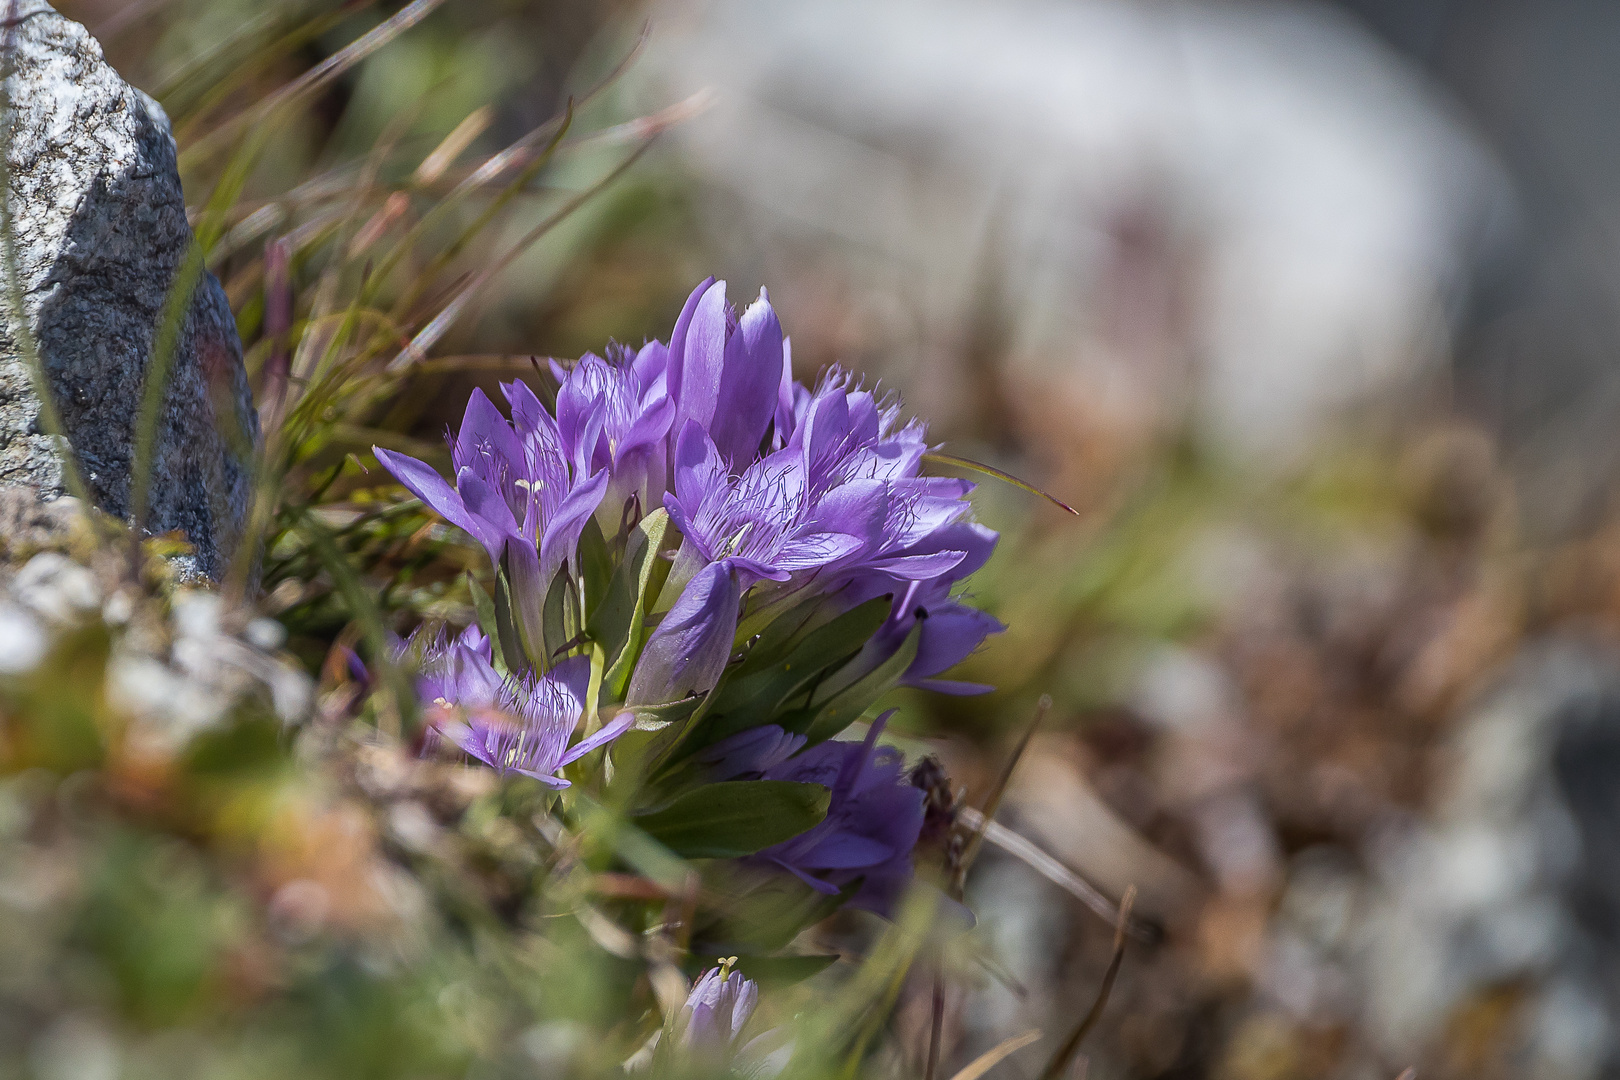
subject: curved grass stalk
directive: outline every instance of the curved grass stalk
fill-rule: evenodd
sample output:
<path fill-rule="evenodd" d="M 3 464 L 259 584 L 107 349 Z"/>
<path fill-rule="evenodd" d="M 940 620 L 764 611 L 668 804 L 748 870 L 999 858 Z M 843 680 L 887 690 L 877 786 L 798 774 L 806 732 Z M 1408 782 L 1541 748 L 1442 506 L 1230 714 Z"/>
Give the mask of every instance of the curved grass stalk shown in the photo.
<path fill-rule="evenodd" d="M 414 0 L 410 4 L 369 32 L 249 109 L 227 121 L 218 128 L 198 140 L 181 154 L 181 167 L 188 168 L 217 154 L 244 129 L 262 125 L 277 111 L 321 89 L 419 23 L 447 0 Z"/>
<path fill-rule="evenodd" d="M 473 239 L 486 228 L 510 202 L 522 193 L 532 179 L 548 165 L 572 123 L 574 106 L 571 100 L 558 122 L 555 133 L 547 145 L 452 242 L 434 256 L 416 276 L 395 306 L 396 315 L 407 310 L 417 302 L 426 288 Z M 390 261 L 373 282 L 373 290 L 379 289 L 388 270 L 392 269 L 427 228 L 432 218 L 448 209 L 456 193 L 433 208 L 418 224 L 390 253 Z"/>
<path fill-rule="evenodd" d="M 196 94 L 195 99 L 180 109 L 180 115 L 186 118 L 176 133 L 185 139 L 212 113 L 253 78 L 267 70 L 274 61 L 289 55 L 337 27 L 357 10 L 353 5 L 344 5 L 342 9 L 312 18 L 290 30 L 271 42 L 253 47 L 242 60 L 228 67 L 219 79 Z M 370 6 L 375 0 L 362 0 L 361 6 Z"/>
<path fill-rule="evenodd" d="M 653 145 L 650 137 L 605 176 L 567 202 L 523 237 L 498 259 L 475 275 L 439 313 L 415 336 L 407 347 L 389 363 L 387 370 L 391 373 L 403 371 L 420 359 L 459 319 L 474 298 L 482 292 L 493 278 L 586 202 L 604 190 L 626 172 Z"/>
<path fill-rule="evenodd" d="M 1013 475 L 989 465 L 965 458 L 939 452 L 931 452 L 924 455 L 924 461 L 935 464 L 959 468 L 988 476 L 1035 495 L 1074 516 L 1080 516 L 1078 511 L 1068 504 L 1039 488 Z"/>
<path fill-rule="evenodd" d="M 389 636 L 379 605 L 337 544 L 334 535 L 310 513 L 302 512 L 297 515 L 295 528 L 304 535 L 320 564 L 330 577 L 360 628 L 382 682 L 392 693 L 401 728 L 393 733 L 397 738 L 412 729 L 415 710 L 415 695 L 405 674 L 393 660 Z"/>

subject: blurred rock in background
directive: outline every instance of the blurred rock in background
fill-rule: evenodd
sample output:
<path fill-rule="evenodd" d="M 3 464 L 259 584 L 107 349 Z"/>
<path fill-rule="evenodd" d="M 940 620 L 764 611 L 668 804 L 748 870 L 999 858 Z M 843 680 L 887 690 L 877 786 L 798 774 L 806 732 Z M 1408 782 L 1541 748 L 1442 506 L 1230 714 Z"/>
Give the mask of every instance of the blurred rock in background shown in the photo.
<path fill-rule="evenodd" d="M 716 107 L 679 131 L 679 154 L 701 181 L 703 219 L 725 271 L 779 288 L 810 366 L 838 359 L 888 371 L 919 411 L 993 443 L 1016 442 L 1016 418 L 995 416 L 1022 383 L 1039 382 L 1076 430 L 1117 432 L 1130 446 L 1177 427 L 1190 410 L 1198 430 L 1222 449 L 1261 463 L 1310 441 L 1335 408 L 1402 391 L 1446 357 L 1452 323 L 1477 262 L 1501 242 L 1512 210 L 1505 178 L 1467 124 L 1431 87 L 1350 19 L 1322 5 L 1088 2 L 771 4 L 745 0 L 697 5 L 671 0 L 652 9 L 656 34 L 645 70 L 666 97 L 712 86 Z"/>

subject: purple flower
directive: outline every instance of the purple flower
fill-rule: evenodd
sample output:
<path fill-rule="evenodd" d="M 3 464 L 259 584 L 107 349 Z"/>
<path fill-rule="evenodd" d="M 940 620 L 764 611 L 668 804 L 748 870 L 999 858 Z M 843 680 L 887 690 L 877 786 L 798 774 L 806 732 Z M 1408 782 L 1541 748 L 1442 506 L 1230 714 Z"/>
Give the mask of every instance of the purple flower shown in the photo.
<path fill-rule="evenodd" d="M 675 492 L 665 495 L 665 507 L 685 538 L 666 589 L 685 588 L 646 645 L 631 684 L 629 700 L 637 704 L 671 700 L 715 686 L 729 658 L 743 593 L 760 581 L 788 582 L 794 575 L 827 566 L 866 545 L 866 539 L 850 530 L 871 529 L 878 506 L 866 513 L 851 503 L 840 513 L 818 513 L 819 507 L 810 504 L 800 454 L 785 449 L 751 464 L 739 475 L 732 475 L 711 438 L 693 421 L 688 421 L 679 444 L 675 465 Z"/>
<path fill-rule="evenodd" d="M 796 406 L 788 442 L 802 451 L 812 487 L 820 491 L 857 479 L 896 480 L 916 476 L 927 448 L 923 424 L 916 419 L 901 425 L 899 404 L 892 399 L 881 403 L 851 375 L 835 368 L 827 373 L 813 392 L 806 393 Z"/>
<path fill-rule="evenodd" d="M 503 680 L 494 667 L 491 642 L 473 626 L 447 645 L 429 648 L 418 683 L 420 697 L 440 707 L 432 722 L 435 731 L 473 758 L 503 774 L 510 772 L 528 776 L 554 788 L 566 788 L 570 782 L 554 775 L 560 768 L 621 735 L 634 721 L 628 712 L 569 747 L 569 739 L 583 713 L 590 673 L 590 660 L 581 656 L 562 661 L 543 676 Z"/>
<path fill-rule="evenodd" d="M 555 422 L 525 383 L 515 382 L 501 387 L 512 408 L 513 422 L 508 422 L 481 390 L 474 390 L 451 448 L 455 478 L 453 487 L 424 462 L 374 446 L 375 457 L 408 489 L 438 513 L 479 540 L 498 567 L 507 553 L 538 552 L 534 572 L 543 590 L 577 545 L 581 530 L 602 499 L 609 478 L 606 470 L 589 474 L 571 465 Z"/>
<path fill-rule="evenodd" d="M 568 372 L 553 366 L 560 382 L 557 404 L 557 426 L 563 447 L 578 476 L 606 471 L 611 479 L 601 508 L 614 520 L 604 523 L 605 529 L 617 528 L 626 501 L 634 495 L 643 509 L 656 505 L 665 490 L 668 467 L 667 437 L 674 408 L 666 387 L 667 348 L 655 340 L 637 352 L 611 345 L 606 359 L 587 353 Z"/>
<path fill-rule="evenodd" d="M 790 733 L 777 725 L 767 724 L 745 730 L 722 740 L 698 752 L 695 759 L 708 767 L 712 778 L 723 781 L 749 776 L 757 778 L 767 770 L 785 761 L 805 745 L 807 736 Z"/>
<path fill-rule="evenodd" d="M 848 903 L 887 916 L 912 878 L 912 856 L 924 818 L 925 793 L 909 783 L 899 750 L 874 745 L 892 711 L 875 720 L 864 742 L 827 741 L 795 754 L 805 740 L 771 724 L 743 732 L 705 749 L 699 759 L 710 765 L 715 780 L 753 778 L 821 784 L 831 791 L 826 819 L 803 834 L 757 853 L 752 860 L 785 869 L 819 892 L 831 895 L 857 881 L 861 882 Z"/>
<path fill-rule="evenodd" d="M 671 490 L 663 503 L 685 539 L 664 589 L 676 602 L 649 640 L 632 685 L 631 701 L 648 704 L 710 689 L 725 670 L 744 603 L 753 611 L 791 594 L 863 592 L 860 598 L 913 591 L 917 583 L 929 583 L 927 599 L 952 614 L 928 638 L 927 658 L 909 674 L 920 679 L 939 673 L 933 659 L 957 651 L 966 656 L 984 635 L 960 649 L 969 634 L 988 625 L 955 619 L 948 588 L 995 543 L 995 533 L 963 522 L 970 483 L 918 475 L 927 446 L 920 422 L 903 422 L 896 401 L 879 399 L 849 375 L 834 370 L 811 392 L 792 381 L 788 347 L 764 295 L 740 317 L 725 304 L 725 284 L 706 280 L 689 298 L 671 339 L 666 368 L 667 398 L 673 402 Z M 884 639 L 890 656 L 911 629 L 897 616 Z"/>
<path fill-rule="evenodd" d="M 880 402 L 849 375 L 834 369 L 803 402 L 787 445 L 801 454 L 811 498 L 825 517 L 846 514 L 851 503 L 858 501 L 863 514 L 879 514 L 875 521 L 868 517 L 867 545 L 839 565 L 842 571 L 872 570 L 898 580 L 920 580 L 948 574 L 968 555 L 959 530 L 950 529 L 970 508 L 965 498 L 973 485 L 961 480 L 917 475 L 927 448 L 922 424 L 915 420 L 902 424 L 896 401 Z"/>
<path fill-rule="evenodd" d="M 785 383 L 792 384 L 789 355 L 778 320 L 765 292 L 739 316 L 726 302 L 726 283 L 709 277 L 689 296 L 670 338 L 667 366 L 667 391 L 675 406 L 670 436 L 680 441 L 689 422 L 708 433 L 726 467 L 738 473 L 755 460 L 778 412 Z"/>
<path fill-rule="evenodd" d="M 678 444 L 675 469 L 675 492 L 665 496 L 665 507 L 696 555 L 705 563 L 728 562 L 745 580 L 744 588 L 760 580 L 786 581 L 795 573 L 824 567 L 861 548 L 881 511 L 881 492 L 867 490 L 868 506 L 849 498 L 832 505 L 813 501 L 800 454 L 786 448 L 751 464 L 737 476 L 731 474 L 712 440 L 690 420 Z"/>
<path fill-rule="evenodd" d="M 999 536 L 977 524 L 960 522 L 937 531 L 933 539 L 964 551 L 964 557 L 947 573 L 930 579 L 910 582 L 896 593 L 894 581 L 884 573 L 861 574 L 838 597 L 850 607 L 889 593 L 895 597 L 890 618 L 867 643 L 855 663 L 864 670 L 873 670 L 896 652 L 919 625 L 918 653 L 901 678 L 903 684 L 955 695 L 985 693 L 994 688 L 989 685 L 937 679 L 938 675 L 966 659 L 987 637 L 1006 629 L 994 616 L 962 603 L 951 594 L 954 582 L 977 571 L 989 557 Z"/>
<path fill-rule="evenodd" d="M 418 696 L 424 702 L 437 705 L 451 705 L 470 710 L 498 708 L 505 692 L 504 680 L 494 667 L 492 644 L 475 624 L 468 627 L 458 636 L 448 641 L 432 641 L 423 649 L 422 668 L 417 684 Z"/>
<path fill-rule="evenodd" d="M 726 283 L 707 279 L 689 296 L 666 347 L 654 340 L 635 352 L 614 345 L 604 357 L 588 354 L 569 370 L 555 369 L 560 381 L 555 420 L 521 382 L 502 386 L 513 412 L 509 423 L 481 392 L 475 392 L 452 446 L 453 486 L 420 461 L 378 449 L 378 459 L 427 504 L 477 538 L 506 575 L 523 646 L 537 670 L 544 671 L 558 642 L 544 642 L 541 613 L 555 574 L 574 557 L 584 525 L 593 513 L 612 535 L 633 503 L 645 510 L 661 499 L 683 541 L 652 614 L 655 624 L 629 679 L 629 702 L 660 703 L 714 688 L 730 662 L 740 617 L 762 618 L 777 605 L 823 594 L 834 609 L 886 594 L 897 597 L 893 616 L 856 662 L 872 669 L 905 643 L 923 612 L 918 654 L 904 680 L 960 693 L 976 688 L 933 678 L 973 650 L 999 624 L 952 599 L 951 588 L 987 558 L 997 534 L 966 521 L 970 483 L 918 474 L 928 448 L 922 423 L 904 420 L 897 400 L 868 391 L 853 376 L 834 370 L 811 390 L 792 380 L 790 345 L 765 294 L 739 314 L 727 302 Z"/>
<path fill-rule="evenodd" d="M 736 573 L 728 561 L 705 566 L 687 585 L 672 608 L 664 616 L 639 657 L 627 689 L 627 702 L 632 705 L 651 704 L 674 700 L 715 687 L 729 659 L 741 601 L 741 590 Z"/>
<path fill-rule="evenodd" d="M 728 965 L 706 971 L 697 981 L 680 1013 L 680 1045 L 693 1054 L 706 1057 L 723 1057 L 728 1055 L 754 1011 L 758 1000 L 758 985 L 735 971 L 728 971 Z"/>

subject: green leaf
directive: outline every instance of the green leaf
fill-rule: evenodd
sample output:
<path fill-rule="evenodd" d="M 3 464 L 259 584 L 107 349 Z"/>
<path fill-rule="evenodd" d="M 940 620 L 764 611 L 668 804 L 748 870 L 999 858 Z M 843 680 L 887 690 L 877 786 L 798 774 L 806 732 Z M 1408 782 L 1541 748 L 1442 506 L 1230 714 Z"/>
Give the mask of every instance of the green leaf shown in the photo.
<path fill-rule="evenodd" d="M 808 723 L 802 715 L 797 722 L 804 723 L 804 727 L 783 725 L 786 729 L 804 732 L 811 745 L 832 738 L 856 720 L 885 693 L 896 685 L 917 655 L 922 627 L 920 620 L 897 652 L 869 673 L 855 680 L 845 687 L 832 689 L 829 696 L 813 699 L 808 710 Z"/>
<path fill-rule="evenodd" d="M 786 947 L 805 929 L 824 919 L 845 902 L 846 896 L 821 894 L 791 875 L 775 874 L 740 893 L 724 889 L 725 881 L 706 880 L 706 885 L 718 885 L 726 903 L 701 914 L 697 935 L 711 949 L 724 950 L 723 954 L 772 952 Z M 728 867 L 736 864 L 710 864 L 716 866 Z"/>
<path fill-rule="evenodd" d="M 586 633 L 601 646 L 610 666 L 618 659 L 628 641 L 641 594 L 641 584 L 652 550 L 647 534 L 638 528 L 627 534 L 624 554 L 602 593 L 592 599 Z M 611 673 L 605 681 L 611 685 Z"/>
<path fill-rule="evenodd" d="M 780 956 L 743 955 L 738 957 L 735 966 L 747 977 L 757 982 L 770 986 L 789 986 L 806 980 L 816 975 L 841 959 L 838 954 L 826 955 Z"/>
<path fill-rule="evenodd" d="M 549 668 L 554 652 L 570 641 L 574 635 L 570 633 L 568 614 L 568 594 L 570 586 L 568 569 L 565 565 L 557 571 L 546 594 L 543 615 L 543 638 L 546 657 L 545 667 Z"/>
<path fill-rule="evenodd" d="M 638 827 L 676 853 L 688 858 L 727 858 L 744 856 L 790 839 L 817 825 L 825 816 L 831 793 L 822 785 L 763 780 L 729 782 L 706 785 L 685 793 L 664 809 L 632 819 Z"/>
<path fill-rule="evenodd" d="M 500 632 L 495 603 L 486 591 L 480 586 L 470 569 L 466 574 L 467 583 L 474 607 L 476 622 L 486 637 L 498 643 Z M 495 666 L 502 675 L 509 673 L 510 669 L 505 665 L 503 650 L 496 649 L 495 654 Z"/>
<path fill-rule="evenodd" d="M 494 603 L 497 633 L 494 638 L 509 672 L 520 672 L 529 668 L 521 636 L 515 621 L 508 584 L 504 574 L 498 571 L 495 582 L 495 594 Z"/>
<path fill-rule="evenodd" d="M 635 717 L 635 729 L 645 731 L 659 731 L 691 716 L 703 699 L 695 696 L 673 702 L 651 705 L 628 707 Z"/>
<path fill-rule="evenodd" d="M 585 608 L 587 612 L 594 612 L 608 593 L 615 573 L 614 561 L 597 520 L 593 517 L 588 519 L 582 531 L 577 552 L 581 574 Z"/>
<path fill-rule="evenodd" d="M 659 508 L 642 519 L 627 540 L 626 554 L 615 574 L 602 608 L 593 614 L 592 637 L 602 645 L 611 661 L 603 683 L 603 694 L 614 700 L 623 700 L 635 664 L 646 638 L 645 615 L 661 591 L 670 569 L 670 562 L 660 556 L 674 529 L 665 510 Z"/>
<path fill-rule="evenodd" d="M 765 720 L 780 709 L 789 698 L 835 666 L 852 659 L 887 618 L 892 606 L 890 599 L 879 597 L 859 606 L 808 632 L 778 660 L 749 672 L 745 661 L 716 701 L 713 711 L 717 718 L 706 733 L 711 741 Z"/>

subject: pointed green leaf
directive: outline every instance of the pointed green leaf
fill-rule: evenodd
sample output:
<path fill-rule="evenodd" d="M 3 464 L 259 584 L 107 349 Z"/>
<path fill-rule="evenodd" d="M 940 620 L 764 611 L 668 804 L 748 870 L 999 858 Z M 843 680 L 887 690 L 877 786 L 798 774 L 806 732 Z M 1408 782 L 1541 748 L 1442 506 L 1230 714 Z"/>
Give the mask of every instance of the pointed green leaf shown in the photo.
<path fill-rule="evenodd" d="M 496 572 L 494 605 L 497 632 L 494 640 L 509 672 L 525 671 L 529 665 L 513 613 L 509 587 L 504 573 Z"/>
<path fill-rule="evenodd" d="M 675 532 L 666 511 L 660 507 L 642 519 L 627 541 L 626 555 L 615 576 L 624 575 L 623 580 L 615 583 L 630 595 L 629 613 L 623 615 L 623 630 L 617 629 L 623 608 L 612 606 L 621 602 L 613 599 L 615 586 L 610 586 L 608 604 L 603 608 L 596 638 L 612 659 L 604 680 L 603 693 L 613 700 L 623 700 L 634 666 L 647 637 L 645 614 L 656 600 L 667 578 L 671 563 L 660 555 Z"/>
<path fill-rule="evenodd" d="M 469 592 L 474 606 L 476 623 L 487 638 L 494 642 L 499 642 L 500 633 L 495 604 L 489 594 L 479 584 L 470 569 L 466 574 Z M 494 665 L 501 674 L 508 674 L 510 670 L 505 663 L 504 650 L 497 647 L 494 651 Z"/>
<path fill-rule="evenodd" d="M 544 649 L 548 666 L 555 653 L 572 639 L 573 635 L 570 631 L 568 616 L 568 594 L 570 586 L 568 569 L 566 565 L 558 570 L 547 591 L 543 613 L 543 633 Z"/>
<path fill-rule="evenodd" d="M 674 852 L 688 858 L 728 858 L 745 856 L 798 835 L 817 825 L 826 815 L 831 792 L 822 785 L 760 780 L 710 784 L 689 791 L 661 810 L 633 818 L 634 824 Z"/>
<path fill-rule="evenodd" d="M 630 636 L 632 619 L 636 612 L 641 590 L 642 577 L 653 549 L 645 532 L 635 528 L 627 535 L 624 554 L 603 591 L 591 605 L 587 632 L 592 639 L 601 645 L 610 665 L 617 660 Z M 611 673 L 607 681 L 611 684 Z"/>
<path fill-rule="evenodd" d="M 888 616 L 892 603 L 882 596 L 861 605 L 809 631 L 777 661 L 747 673 L 746 662 L 732 678 L 714 705 L 715 720 L 708 729 L 709 742 L 771 718 L 790 698 L 832 668 L 855 657 Z"/>
<path fill-rule="evenodd" d="M 797 722 L 806 726 L 782 726 L 804 733 L 812 745 L 833 737 L 854 722 L 884 694 L 895 686 L 917 656 L 922 625 L 918 622 L 896 653 L 870 672 L 840 689 L 833 690 L 829 696 L 818 695 L 806 711 L 809 717 L 800 717 Z"/>
<path fill-rule="evenodd" d="M 577 551 L 586 611 L 594 612 L 608 593 L 614 573 L 614 561 L 597 520 L 593 517 L 588 519 L 582 531 Z"/>

